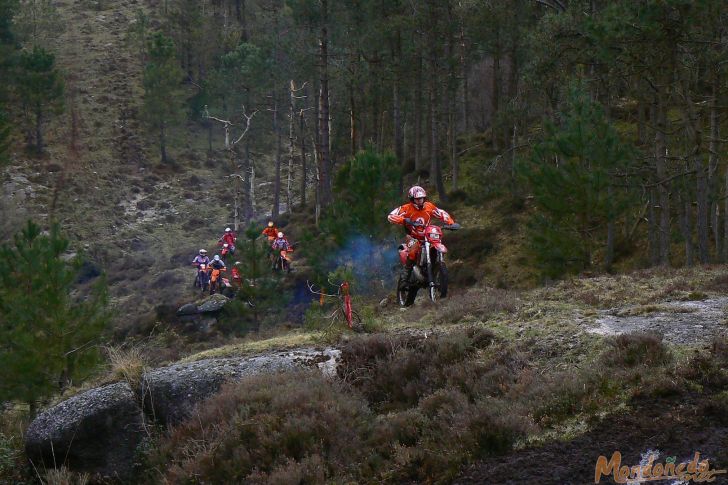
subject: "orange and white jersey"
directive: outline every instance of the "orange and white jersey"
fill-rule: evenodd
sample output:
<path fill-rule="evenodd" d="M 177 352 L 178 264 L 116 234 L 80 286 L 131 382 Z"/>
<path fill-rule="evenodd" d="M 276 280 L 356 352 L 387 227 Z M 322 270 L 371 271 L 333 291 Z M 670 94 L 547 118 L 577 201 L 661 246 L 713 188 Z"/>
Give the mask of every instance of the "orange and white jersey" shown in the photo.
<path fill-rule="evenodd" d="M 396 208 L 388 215 L 388 219 L 391 223 L 405 226 L 409 235 L 419 240 L 424 240 L 425 234 L 425 226 L 429 225 L 432 217 L 442 220 L 446 224 L 455 224 L 454 219 L 445 211 L 436 207 L 432 202 L 425 202 L 422 209 L 417 209 L 413 203 L 408 203 Z M 417 227 L 405 224 L 405 219 L 410 219 L 412 222 L 421 223 L 422 227 Z"/>

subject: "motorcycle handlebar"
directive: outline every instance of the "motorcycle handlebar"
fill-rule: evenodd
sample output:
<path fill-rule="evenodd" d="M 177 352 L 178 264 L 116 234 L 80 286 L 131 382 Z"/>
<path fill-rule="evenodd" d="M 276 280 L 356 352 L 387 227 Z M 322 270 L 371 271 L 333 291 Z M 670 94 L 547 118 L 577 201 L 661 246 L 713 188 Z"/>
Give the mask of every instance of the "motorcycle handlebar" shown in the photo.
<path fill-rule="evenodd" d="M 443 226 L 443 229 L 452 230 L 457 230 L 461 229 L 461 225 L 457 223 L 453 223 L 453 224 Z"/>

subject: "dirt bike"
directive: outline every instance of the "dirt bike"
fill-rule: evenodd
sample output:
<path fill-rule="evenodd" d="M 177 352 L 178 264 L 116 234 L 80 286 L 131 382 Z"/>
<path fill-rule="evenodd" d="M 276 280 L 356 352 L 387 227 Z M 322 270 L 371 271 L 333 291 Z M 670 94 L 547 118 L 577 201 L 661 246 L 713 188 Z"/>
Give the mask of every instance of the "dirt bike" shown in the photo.
<path fill-rule="evenodd" d="M 220 256 L 225 260 L 230 255 L 234 254 L 235 250 L 235 246 L 231 246 L 230 244 L 226 243 L 224 243 L 220 251 Z"/>
<path fill-rule="evenodd" d="M 207 291 L 209 287 L 210 281 L 209 279 L 208 268 L 206 264 L 200 264 L 197 266 L 198 270 L 194 282 L 193 287 L 200 288 L 202 292 Z"/>
<path fill-rule="evenodd" d="M 210 274 L 210 295 L 211 295 L 217 292 L 221 292 L 223 282 L 222 273 L 224 270 L 224 268 L 220 269 L 212 268 Z"/>
<path fill-rule="evenodd" d="M 278 255 L 275 259 L 273 266 L 273 271 L 283 271 L 289 273 L 291 272 L 290 260 L 288 254 L 293 252 L 293 245 L 287 250 L 280 250 Z"/>
<path fill-rule="evenodd" d="M 234 287 L 228 278 L 220 277 L 219 282 L 219 292 L 225 296 L 229 298 L 233 298 L 236 292 Z"/>
<path fill-rule="evenodd" d="M 401 274 L 397 283 L 397 299 L 400 305 L 405 307 L 413 304 L 420 288 L 427 288 L 430 301 L 435 302 L 447 296 L 448 288 L 448 273 L 444 258 L 447 249 L 442 240 L 443 234 L 442 229 L 453 230 L 460 229 L 460 225 L 456 223 L 451 225 L 446 225 L 441 228 L 435 225 L 429 225 L 425 227 L 425 240 L 420 242 L 420 252 L 418 260 L 414 267 L 409 280 L 403 282 Z M 407 263 L 408 249 L 402 244 L 399 248 L 400 260 L 403 266 Z"/>

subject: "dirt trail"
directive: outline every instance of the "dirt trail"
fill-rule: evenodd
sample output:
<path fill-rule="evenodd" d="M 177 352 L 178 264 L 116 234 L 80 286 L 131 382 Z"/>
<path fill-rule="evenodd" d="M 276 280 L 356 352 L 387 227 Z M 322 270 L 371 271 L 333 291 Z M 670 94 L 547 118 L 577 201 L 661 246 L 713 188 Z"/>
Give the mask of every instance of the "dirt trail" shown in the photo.
<path fill-rule="evenodd" d="M 637 332 L 654 332 L 663 336 L 664 341 L 674 344 L 687 345 L 700 345 L 712 341 L 715 337 L 728 335 L 728 297 L 717 297 L 696 301 L 666 301 L 660 304 L 636 306 L 609 310 L 601 312 L 595 321 L 585 321 L 585 330 L 590 333 L 606 336 Z"/>

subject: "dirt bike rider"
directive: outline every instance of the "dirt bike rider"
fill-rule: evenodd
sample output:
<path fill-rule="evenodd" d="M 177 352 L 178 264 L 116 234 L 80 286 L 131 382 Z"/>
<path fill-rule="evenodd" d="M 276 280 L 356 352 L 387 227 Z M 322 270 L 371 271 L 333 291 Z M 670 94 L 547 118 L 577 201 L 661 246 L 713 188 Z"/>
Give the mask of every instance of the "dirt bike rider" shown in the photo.
<path fill-rule="evenodd" d="M 403 283 L 409 281 L 421 249 L 421 243 L 425 238 L 425 227 L 430 224 L 432 216 L 450 225 L 455 223 L 454 219 L 445 211 L 436 207 L 433 203 L 426 201 L 427 195 L 425 190 L 420 186 L 415 185 L 408 190 L 409 203 L 394 209 L 388 216 L 389 223 L 405 226 L 407 234 L 404 244 L 399 247 L 408 252 L 405 266 L 402 268 L 400 276 Z"/>
<path fill-rule="evenodd" d="M 236 261 L 233 266 L 231 270 L 231 276 L 234 284 L 241 286 L 242 284 L 242 277 L 240 271 L 241 262 L 240 261 Z"/>
<path fill-rule="evenodd" d="M 218 245 L 222 247 L 226 244 L 228 244 L 228 250 L 231 255 L 235 252 L 235 243 L 237 238 L 235 234 L 230 227 L 227 227 L 223 235 L 218 241 Z"/>
<path fill-rule="evenodd" d="M 276 226 L 273 221 L 269 221 L 266 228 L 260 233 L 267 238 L 269 245 L 273 243 L 277 236 L 279 230 Z M 275 255 L 273 250 L 269 249 L 268 256 L 272 264 L 275 260 Z"/>
<path fill-rule="evenodd" d="M 270 244 L 271 243 L 276 239 L 276 238 L 279 231 L 277 227 L 275 225 L 273 221 L 269 221 L 266 228 L 263 230 L 261 234 L 267 237 Z"/>
<path fill-rule="evenodd" d="M 207 255 L 207 251 L 204 249 L 200 249 L 197 256 L 193 259 L 192 264 L 194 266 L 198 268 L 199 270 L 200 265 L 204 264 L 205 265 L 209 265 L 210 263 L 210 259 Z"/>
<path fill-rule="evenodd" d="M 226 268 L 225 264 L 221 258 L 220 255 L 215 255 L 212 261 L 209 265 L 210 268 L 220 270 L 225 272 Z"/>
<path fill-rule="evenodd" d="M 292 251 L 292 246 L 289 242 L 284 233 L 279 231 L 276 238 L 271 245 L 271 249 L 274 254 L 278 254 L 282 251 L 286 253 Z M 290 261 L 287 254 L 283 254 L 287 261 Z M 275 269 L 275 263 L 274 266 Z"/>

